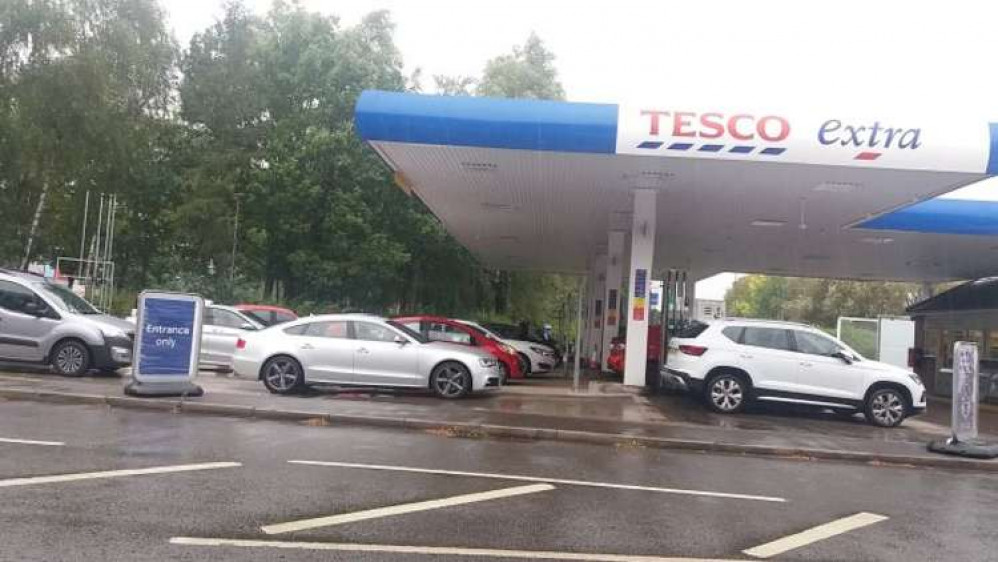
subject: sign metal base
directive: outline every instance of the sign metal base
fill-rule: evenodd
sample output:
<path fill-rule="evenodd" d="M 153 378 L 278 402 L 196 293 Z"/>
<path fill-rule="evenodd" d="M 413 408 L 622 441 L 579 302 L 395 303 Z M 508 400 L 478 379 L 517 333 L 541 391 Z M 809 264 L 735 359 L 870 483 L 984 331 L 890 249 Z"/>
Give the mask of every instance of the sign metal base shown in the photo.
<path fill-rule="evenodd" d="M 991 459 L 998 458 L 998 444 L 987 444 L 978 440 L 964 441 L 958 441 L 951 439 L 933 441 L 929 443 L 928 449 L 933 452 L 977 459 Z"/>
<path fill-rule="evenodd" d="M 199 397 L 204 394 L 204 390 L 200 387 L 186 380 L 172 382 L 168 381 L 160 382 L 143 382 L 133 379 L 124 387 L 124 393 L 129 396 L 144 397 Z"/>
<path fill-rule="evenodd" d="M 932 441 L 928 446 L 929 451 L 939 453 L 979 459 L 993 459 L 998 457 L 998 445 L 989 445 L 978 439 L 979 389 L 979 352 L 976 342 L 956 341 L 954 345 L 953 357 L 952 434 L 949 439 Z"/>

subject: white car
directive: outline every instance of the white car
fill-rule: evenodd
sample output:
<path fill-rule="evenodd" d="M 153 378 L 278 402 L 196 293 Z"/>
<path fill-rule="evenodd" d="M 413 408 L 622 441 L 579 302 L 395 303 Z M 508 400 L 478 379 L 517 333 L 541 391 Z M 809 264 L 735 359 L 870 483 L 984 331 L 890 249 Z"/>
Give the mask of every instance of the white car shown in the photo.
<path fill-rule="evenodd" d="M 697 323 L 670 339 L 666 367 L 668 373 L 682 378 L 692 392 L 703 395 L 711 409 L 723 413 L 734 413 L 742 410 L 753 400 L 800 404 L 832 409 L 846 413 L 863 412 L 870 423 L 885 427 L 898 426 L 906 417 L 924 412 L 926 405 L 926 390 L 918 376 L 913 372 L 891 365 L 866 359 L 842 342 L 813 327 L 797 323 L 742 319 L 726 319 L 705 324 Z"/>
<path fill-rule="evenodd" d="M 558 360 L 556 351 L 549 346 L 536 342 L 504 338 L 480 324 L 465 320 L 459 320 L 459 322 L 473 327 L 483 332 L 488 336 L 512 347 L 520 358 L 520 368 L 524 376 L 549 372 L 554 368 Z"/>
<path fill-rule="evenodd" d="M 498 360 L 486 351 L 455 343 L 432 341 L 398 323 L 375 316 L 355 314 L 336 314 L 312 316 L 244 335 L 238 342 L 233 361 L 234 371 L 241 376 L 259 378 L 270 392 L 281 394 L 293 392 L 310 383 L 326 383 L 344 385 L 427 388 L 441 398 L 460 398 L 472 392 L 500 388 L 501 374 Z"/>
<path fill-rule="evenodd" d="M 264 326 L 259 322 L 246 314 L 232 307 L 212 303 L 205 306 L 199 361 L 199 367 L 206 369 L 216 369 L 227 370 L 231 368 L 232 357 L 236 349 L 237 340 L 249 333 L 261 330 Z"/>

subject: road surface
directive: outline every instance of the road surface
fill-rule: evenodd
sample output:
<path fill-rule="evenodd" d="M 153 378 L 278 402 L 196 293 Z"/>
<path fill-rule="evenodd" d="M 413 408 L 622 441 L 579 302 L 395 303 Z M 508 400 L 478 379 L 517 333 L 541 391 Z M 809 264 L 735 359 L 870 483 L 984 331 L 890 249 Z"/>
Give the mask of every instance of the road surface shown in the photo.
<path fill-rule="evenodd" d="M 701 454 L 556 443 L 479 440 L 414 432 L 338 427 L 26 402 L 0 402 L 0 561 L 322 560 L 447 561 L 550 560 L 603 560 L 623 562 L 682 559 L 814 561 L 823 560 L 993 560 L 998 547 L 998 477 L 987 474 Z"/>

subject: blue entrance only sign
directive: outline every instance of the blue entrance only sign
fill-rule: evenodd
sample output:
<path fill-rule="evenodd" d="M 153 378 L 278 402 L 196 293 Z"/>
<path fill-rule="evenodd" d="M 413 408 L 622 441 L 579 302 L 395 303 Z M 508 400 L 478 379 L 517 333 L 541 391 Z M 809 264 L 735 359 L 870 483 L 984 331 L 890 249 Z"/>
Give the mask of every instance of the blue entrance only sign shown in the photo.
<path fill-rule="evenodd" d="M 143 323 L 141 327 L 141 341 L 138 355 L 140 367 L 138 371 L 143 375 L 188 376 L 190 372 L 193 342 L 193 335 L 196 330 L 196 303 L 192 300 L 145 298 L 143 313 Z"/>
<path fill-rule="evenodd" d="M 132 381 L 125 389 L 126 393 L 140 395 L 198 395 L 202 390 L 191 383 L 198 371 L 204 304 L 202 298 L 196 295 L 164 292 L 143 292 L 139 297 Z"/>

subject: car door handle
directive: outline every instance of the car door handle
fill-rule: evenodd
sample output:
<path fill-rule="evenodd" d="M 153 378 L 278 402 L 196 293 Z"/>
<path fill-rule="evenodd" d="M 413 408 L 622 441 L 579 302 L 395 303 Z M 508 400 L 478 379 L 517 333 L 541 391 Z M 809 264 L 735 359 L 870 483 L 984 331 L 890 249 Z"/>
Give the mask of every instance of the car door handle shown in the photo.
<path fill-rule="evenodd" d="M 813 365 L 813 363 L 807 362 L 801 362 L 800 365 L 804 367 L 812 367 Z"/>
<path fill-rule="evenodd" d="M 741 357 L 743 359 L 752 359 L 753 357 L 752 355 L 748 354 L 741 354 L 740 358 Z"/>
<path fill-rule="evenodd" d="M 314 349 L 313 345 L 309 344 L 306 343 L 306 344 L 301 345 L 300 348 L 302 350 L 310 350 Z"/>
<path fill-rule="evenodd" d="M 367 354 L 370 352 L 365 348 L 358 348 L 357 351 L 358 353 Z"/>

